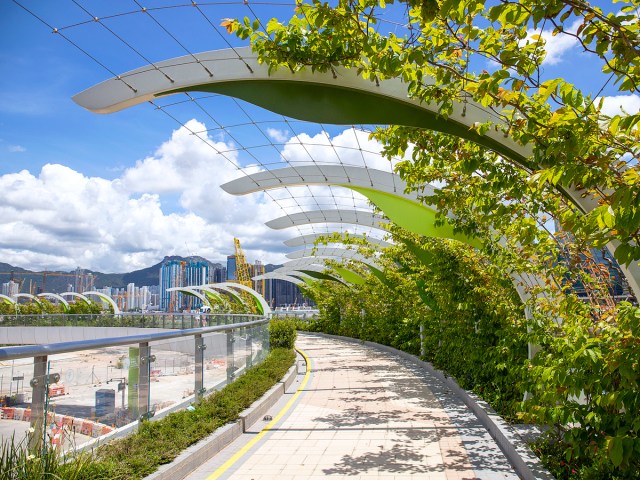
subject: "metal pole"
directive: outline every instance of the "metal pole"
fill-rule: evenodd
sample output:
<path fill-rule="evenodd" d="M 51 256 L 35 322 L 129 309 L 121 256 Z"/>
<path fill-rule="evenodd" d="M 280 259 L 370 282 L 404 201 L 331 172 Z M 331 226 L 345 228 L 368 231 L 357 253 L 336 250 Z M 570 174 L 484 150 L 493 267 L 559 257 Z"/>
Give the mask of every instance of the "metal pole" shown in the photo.
<path fill-rule="evenodd" d="M 425 342 L 424 331 L 424 324 L 420 324 L 420 353 L 421 357 L 424 357 L 426 352 L 424 342 Z"/>
<path fill-rule="evenodd" d="M 233 330 L 231 330 L 226 332 L 227 357 L 226 361 L 227 363 L 227 382 L 231 383 L 234 377 L 235 370 L 234 359 L 234 337 Z"/>
<path fill-rule="evenodd" d="M 31 382 L 32 389 L 31 418 L 30 424 L 34 432 L 30 432 L 29 445 L 31 451 L 36 452 L 41 448 L 42 436 L 45 420 L 45 413 L 44 408 L 46 397 L 46 393 L 47 383 L 46 379 L 47 371 L 47 356 L 36 356 L 34 359 L 34 376 Z"/>
<path fill-rule="evenodd" d="M 195 394 L 198 399 L 202 397 L 204 393 L 204 384 L 203 380 L 204 372 L 204 350 L 207 349 L 201 334 L 196 334 L 195 337 Z"/>
<path fill-rule="evenodd" d="M 139 418 L 141 421 L 149 418 L 150 396 L 150 371 L 151 363 L 154 359 L 150 354 L 149 342 L 143 342 L 139 344 L 139 366 L 138 403 Z"/>
<path fill-rule="evenodd" d="M 250 327 L 246 329 L 246 342 L 247 342 L 249 346 L 249 350 L 247 360 L 247 367 L 251 367 L 253 364 L 253 337 L 252 333 L 253 331 L 253 327 Z"/>

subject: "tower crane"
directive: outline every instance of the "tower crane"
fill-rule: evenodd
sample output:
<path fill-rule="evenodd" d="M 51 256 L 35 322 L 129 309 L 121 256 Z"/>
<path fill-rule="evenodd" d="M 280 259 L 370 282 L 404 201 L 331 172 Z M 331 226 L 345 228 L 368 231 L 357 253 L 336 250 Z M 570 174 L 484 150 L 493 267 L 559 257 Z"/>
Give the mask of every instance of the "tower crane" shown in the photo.
<path fill-rule="evenodd" d="M 246 260 L 246 257 L 241 247 L 239 239 L 234 238 L 235 253 L 236 261 L 236 282 L 249 287 L 252 287 L 252 283 L 249 266 Z"/>
<path fill-rule="evenodd" d="M 73 273 L 68 273 L 45 271 L 42 272 L 42 289 L 45 293 L 47 290 L 46 286 L 48 277 L 56 276 L 65 277 L 70 277 L 77 278 L 77 274 Z M 93 284 L 93 280 L 94 279 L 90 278 L 91 284 Z M 85 274 L 80 274 L 84 279 Z M 82 293 L 81 291 L 77 293 Z"/>

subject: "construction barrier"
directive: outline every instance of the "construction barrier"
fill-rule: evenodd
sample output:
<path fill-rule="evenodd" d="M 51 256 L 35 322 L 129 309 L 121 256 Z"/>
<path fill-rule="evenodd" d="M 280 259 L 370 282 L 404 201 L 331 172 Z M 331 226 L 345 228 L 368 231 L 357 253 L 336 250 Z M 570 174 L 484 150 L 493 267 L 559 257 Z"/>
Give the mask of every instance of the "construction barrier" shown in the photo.
<path fill-rule="evenodd" d="M 66 395 L 65 394 L 65 386 L 61 384 L 53 384 L 55 385 L 50 385 L 48 388 L 49 393 L 49 397 L 53 397 Z"/>
<path fill-rule="evenodd" d="M 62 426 L 55 425 L 50 431 L 49 436 L 51 445 L 59 451 L 64 443 L 65 437 Z"/>
<path fill-rule="evenodd" d="M 94 423 L 92 426 L 91 437 L 96 438 L 101 436 L 104 426 L 100 424 Z"/>
<path fill-rule="evenodd" d="M 87 436 L 91 436 L 92 431 L 93 427 L 93 422 L 89 421 L 83 421 L 81 426 L 80 433 Z"/>
<path fill-rule="evenodd" d="M 6 407 L 2 408 L 2 418 L 12 420 L 14 417 L 15 412 L 15 408 L 11 407 Z"/>
<path fill-rule="evenodd" d="M 78 418 L 74 418 L 73 420 L 73 424 L 72 426 L 75 431 L 80 432 L 84 419 Z"/>
<path fill-rule="evenodd" d="M 80 418 L 76 418 L 59 414 L 55 414 L 52 412 L 47 412 L 47 425 L 52 425 L 52 432 L 56 429 L 61 429 L 74 430 L 79 433 L 96 438 L 109 433 L 115 428 L 96 422 Z M 4 407 L 0 409 L 0 415 L 1 419 L 30 422 L 32 412 L 30 408 Z M 52 440 L 55 436 L 51 434 Z"/>

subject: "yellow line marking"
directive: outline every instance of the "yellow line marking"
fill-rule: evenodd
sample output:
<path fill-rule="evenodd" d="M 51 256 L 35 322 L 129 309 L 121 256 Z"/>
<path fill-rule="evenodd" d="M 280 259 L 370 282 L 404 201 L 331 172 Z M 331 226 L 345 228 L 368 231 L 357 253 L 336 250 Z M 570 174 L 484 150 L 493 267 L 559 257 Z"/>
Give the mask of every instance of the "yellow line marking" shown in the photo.
<path fill-rule="evenodd" d="M 305 359 L 306 365 L 305 375 L 299 387 L 294 395 L 273 419 L 254 437 L 228 460 L 209 476 L 206 480 L 213 480 L 217 479 L 231 467 L 241 458 L 268 432 L 274 427 L 287 412 L 300 395 L 308 382 L 310 375 L 310 361 L 306 354 L 301 350 L 296 348 L 296 351 Z"/>

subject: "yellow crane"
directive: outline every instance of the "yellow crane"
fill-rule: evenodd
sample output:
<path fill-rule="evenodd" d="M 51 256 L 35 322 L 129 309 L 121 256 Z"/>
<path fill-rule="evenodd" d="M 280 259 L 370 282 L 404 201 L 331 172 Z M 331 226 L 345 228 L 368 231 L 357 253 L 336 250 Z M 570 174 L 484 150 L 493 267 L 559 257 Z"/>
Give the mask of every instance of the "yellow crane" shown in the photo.
<path fill-rule="evenodd" d="M 247 263 L 245 255 L 241 247 L 239 239 L 234 238 L 235 253 L 236 261 L 236 272 L 235 276 L 236 278 L 236 282 L 249 287 L 252 287 L 252 283 L 249 264 Z"/>

